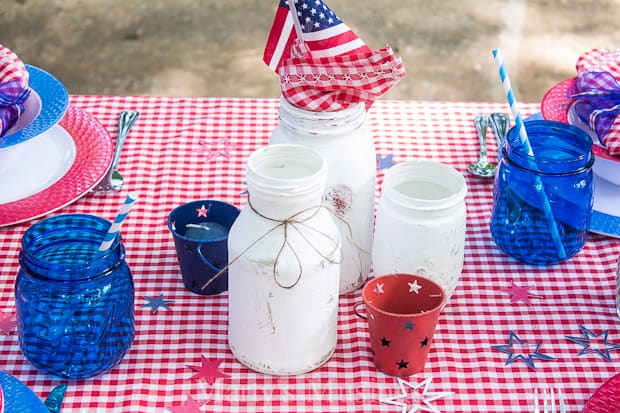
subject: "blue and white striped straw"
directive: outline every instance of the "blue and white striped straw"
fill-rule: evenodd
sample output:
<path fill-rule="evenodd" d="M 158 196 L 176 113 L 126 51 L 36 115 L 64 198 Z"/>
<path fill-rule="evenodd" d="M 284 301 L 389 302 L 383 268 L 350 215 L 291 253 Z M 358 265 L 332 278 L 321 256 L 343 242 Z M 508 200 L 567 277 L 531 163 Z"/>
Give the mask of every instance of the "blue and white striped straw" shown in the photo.
<path fill-rule="evenodd" d="M 105 251 L 109 249 L 113 243 L 116 238 L 122 224 L 126 218 L 130 210 L 135 202 L 137 198 L 137 194 L 134 192 L 129 192 L 125 201 L 119 210 L 117 215 L 113 223 L 112 223 L 99 248 L 99 251 Z"/>
<path fill-rule="evenodd" d="M 508 75 L 505 70 L 503 58 L 499 49 L 493 49 L 492 53 L 499 72 L 500 79 L 504 89 L 510 109 L 515 119 L 515 125 L 519 133 L 520 141 L 529 157 L 535 160 L 534 154 L 517 104 Z M 560 259 L 566 258 L 566 252 L 562 242 L 556 222 L 552 212 L 550 203 L 539 176 L 536 177 L 536 187 L 541 199 L 543 210 L 551 236 L 557 251 Z"/>

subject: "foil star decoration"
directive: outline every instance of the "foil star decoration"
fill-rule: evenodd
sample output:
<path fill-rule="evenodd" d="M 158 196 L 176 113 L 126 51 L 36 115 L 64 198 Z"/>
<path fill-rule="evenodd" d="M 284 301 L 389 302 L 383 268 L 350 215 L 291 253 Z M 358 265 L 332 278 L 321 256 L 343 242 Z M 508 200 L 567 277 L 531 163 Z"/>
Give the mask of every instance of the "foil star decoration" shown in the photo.
<path fill-rule="evenodd" d="M 236 146 L 230 143 L 230 139 L 226 137 L 220 138 L 214 143 L 207 140 L 202 140 L 198 142 L 201 147 L 199 151 L 203 152 L 207 152 L 206 160 L 209 161 L 218 157 L 222 157 L 229 158 L 231 155 L 231 151 L 236 149 Z"/>
<path fill-rule="evenodd" d="M 0 331 L 7 336 L 12 334 L 11 333 L 12 329 L 16 326 L 16 320 L 14 315 L 12 314 L 5 316 L 5 314 L 0 314 Z"/>
<path fill-rule="evenodd" d="M 437 413 L 441 413 L 439 409 L 431 403 L 434 401 L 452 395 L 454 392 L 431 392 L 429 391 L 432 380 L 432 377 L 428 377 L 419 383 L 415 384 L 410 383 L 400 378 L 397 379 L 400 390 L 400 394 L 396 396 L 381 398 L 378 400 L 382 403 L 401 407 L 401 413 L 414 413 L 420 411 L 432 412 Z M 406 387 L 413 390 L 409 395 Z M 411 407 L 408 402 L 403 401 L 405 399 L 411 402 Z"/>
<path fill-rule="evenodd" d="M 170 300 L 165 300 L 163 293 L 156 297 L 150 297 L 144 296 L 143 298 L 148 302 L 142 305 L 143 308 L 147 307 L 151 307 L 152 314 L 155 314 L 160 308 L 164 308 L 168 310 L 171 310 L 168 304 L 174 303 Z"/>
<path fill-rule="evenodd" d="M 229 377 L 229 375 L 223 373 L 217 370 L 222 361 L 217 359 L 210 361 L 203 355 L 201 355 L 201 359 L 202 365 L 198 366 L 194 366 L 190 365 L 186 366 L 197 372 L 190 378 L 193 379 L 205 378 L 209 384 L 213 384 L 217 378 L 224 377 Z"/>
<path fill-rule="evenodd" d="M 580 327 L 583 337 L 564 336 L 569 340 L 583 346 L 583 349 L 579 352 L 579 356 L 586 354 L 597 353 L 608 362 L 612 362 L 611 358 L 610 351 L 616 350 L 620 350 L 620 344 L 615 344 L 607 342 L 608 336 L 608 329 L 599 334 L 595 334 L 581 324 Z"/>
<path fill-rule="evenodd" d="M 532 298 L 543 298 L 542 296 L 533 294 L 528 291 L 534 287 L 528 286 L 523 287 L 518 285 L 513 281 L 511 281 L 511 287 L 507 289 L 501 289 L 500 291 L 510 294 L 511 298 L 510 299 L 511 305 L 519 301 L 523 301 L 525 304 L 530 305 L 532 304 L 530 300 Z"/>
<path fill-rule="evenodd" d="M 203 413 L 201 409 L 208 401 L 201 402 L 197 402 L 191 395 L 188 395 L 185 405 L 165 407 L 173 413 Z"/>
<path fill-rule="evenodd" d="M 492 348 L 509 355 L 504 365 L 508 365 L 517 360 L 521 360 L 529 367 L 535 371 L 534 359 L 545 360 L 556 360 L 553 357 L 543 354 L 539 350 L 542 344 L 542 343 L 533 344 L 527 343 L 520 339 L 514 332 L 510 331 L 509 336 L 509 343 L 505 345 L 492 346 Z"/>
<path fill-rule="evenodd" d="M 384 157 L 383 157 L 379 155 L 376 156 L 376 160 L 377 166 L 379 170 L 384 170 L 389 168 L 396 164 L 393 160 L 393 154 L 389 154 Z"/>

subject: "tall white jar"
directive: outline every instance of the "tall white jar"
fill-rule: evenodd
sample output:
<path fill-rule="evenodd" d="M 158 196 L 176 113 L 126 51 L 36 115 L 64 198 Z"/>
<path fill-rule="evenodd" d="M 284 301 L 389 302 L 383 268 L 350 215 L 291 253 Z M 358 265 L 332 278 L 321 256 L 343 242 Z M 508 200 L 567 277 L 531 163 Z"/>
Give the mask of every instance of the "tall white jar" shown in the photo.
<path fill-rule="evenodd" d="M 343 260 L 341 264 L 340 293 L 344 294 L 355 290 L 365 282 L 370 268 L 373 233 L 376 172 L 376 156 L 372 137 L 365 123 L 366 113 L 364 104 L 360 103 L 343 110 L 331 112 L 313 112 L 298 108 L 281 97 L 279 112 L 279 123 L 272 133 L 270 143 L 289 143 L 305 145 L 316 150 L 326 159 L 328 166 L 328 174 L 325 195 L 326 204 L 338 217 L 337 222 L 343 242 Z"/>
<path fill-rule="evenodd" d="M 466 224 L 466 211 L 465 198 L 467 189 L 464 177 L 452 167 L 432 160 L 412 160 L 395 165 L 386 172 L 382 186 L 382 191 L 377 211 L 373 249 L 373 267 L 375 275 L 382 275 L 396 273 L 411 273 L 420 275 L 435 281 L 444 288 L 450 297 L 454 291 L 462 270 Z"/>
<path fill-rule="evenodd" d="M 341 242 L 339 231 L 330 213 L 321 205 L 327 173 L 327 164 L 318 152 L 300 145 L 268 145 L 252 153 L 247 163 L 248 202 L 231 228 L 228 239 L 228 252 L 230 263 L 228 271 L 229 313 L 228 340 L 233 354 L 241 363 L 256 371 L 274 375 L 291 375 L 310 371 L 320 366 L 330 358 L 336 348 Z"/>

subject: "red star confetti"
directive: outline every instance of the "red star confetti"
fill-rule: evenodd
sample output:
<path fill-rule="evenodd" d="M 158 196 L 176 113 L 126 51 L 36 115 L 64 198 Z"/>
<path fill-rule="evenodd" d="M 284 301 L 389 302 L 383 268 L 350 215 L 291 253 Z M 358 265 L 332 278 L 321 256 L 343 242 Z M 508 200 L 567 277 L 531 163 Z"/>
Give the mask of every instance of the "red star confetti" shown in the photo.
<path fill-rule="evenodd" d="M 237 148 L 236 146 L 231 144 L 228 138 L 219 138 L 216 143 L 214 143 L 204 140 L 199 141 L 199 145 L 203 148 L 200 149 L 201 152 L 205 151 L 209 153 L 207 153 L 207 162 L 220 156 L 227 158 L 231 157 L 231 151 Z"/>
<path fill-rule="evenodd" d="M 214 384 L 215 380 L 220 377 L 230 377 L 227 375 L 217 370 L 222 361 L 217 359 L 210 361 L 203 355 L 201 355 L 202 366 L 192 366 L 190 365 L 186 366 L 197 372 L 190 378 L 193 379 L 205 378 L 209 384 Z"/>
<path fill-rule="evenodd" d="M 430 392 L 429 389 L 432 381 L 432 377 L 428 377 L 421 382 L 416 384 L 409 383 L 402 379 L 398 378 L 398 382 L 401 393 L 397 396 L 382 398 L 378 399 L 382 403 L 388 404 L 401 407 L 401 413 L 414 413 L 420 411 L 432 412 L 437 413 L 442 413 L 437 408 L 430 403 L 436 400 L 453 394 L 453 392 Z M 405 386 L 413 390 L 409 395 Z M 411 403 L 410 408 L 408 403 L 404 401 L 396 401 L 404 399 Z"/>
<path fill-rule="evenodd" d="M 512 284 L 510 288 L 506 289 L 501 289 L 500 291 L 507 293 L 511 295 L 511 305 L 519 301 L 523 301 L 526 305 L 531 305 L 530 298 L 543 298 L 543 296 L 530 293 L 529 290 L 533 287 L 529 286 L 523 287 L 519 286 L 513 281 L 511 281 Z"/>
<path fill-rule="evenodd" d="M 200 408 L 204 406 L 208 401 L 200 402 L 200 403 L 193 399 L 192 395 L 188 395 L 185 405 L 165 407 L 173 413 L 204 413 Z"/>
<path fill-rule="evenodd" d="M 206 208 L 204 204 L 202 204 L 201 207 L 196 209 L 197 213 L 197 217 L 202 217 L 207 218 L 207 214 L 209 210 L 209 208 Z"/>
<path fill-rule="evenodd" d="M 16 326 L 16 322 L 15 318 L 13 314 L 8 315 L 10 316 L 5 316 L 4 314 L 0 314 L 0 331 L 7 336 L 12 334 L 11 333 L 12 329 Z"/>

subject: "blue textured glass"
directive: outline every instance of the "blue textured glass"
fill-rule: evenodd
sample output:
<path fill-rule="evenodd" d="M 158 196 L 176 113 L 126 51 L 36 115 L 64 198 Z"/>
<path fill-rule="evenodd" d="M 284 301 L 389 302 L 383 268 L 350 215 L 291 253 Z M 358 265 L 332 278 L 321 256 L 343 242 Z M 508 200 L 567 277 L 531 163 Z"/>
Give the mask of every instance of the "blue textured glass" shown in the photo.
<path fill-rule="evenodd" d="M 125 261 L 125 251 L 118 235 L 109 251 L 101 253 L 97 250 L 111 222 L 91 215 L 68 214 L 45 219 L 30 227 L 23 236 L 19 259 L 20 265 L 15 287 L 19 342 L 23 354 L 36 368 L 59 376 L 74 379 L 91 377 L 109 369 L 118 363 L 130 347 L 134 336 L 134 287 L 130 270 Z"/>
<path fill-rule="evenodd" d="M 493 208 L 490 226 L 492 236 L 499 248 L 516 259 L 527 263 L 543 265 L 556 263 L 571 257 L 581 250 L 585 243 L 590 220 L 593 198 L 593 178 L 591 169 L 594 159 L 591 151 L 593 143 L 586 133 L 576 127 L 563 123 L 543 120 L 526 122 L 526 129 L 535 158 L 528 156 L 521 143 L 517 129 L 513 127 L 508 134 L 495 182 L 493 197 Z M 543 208 L 544 196 L 548 199 L 554 222 L 559 234 L 559 240 L 565 251 L 565 257 L 561 256 L 556 240 L 553 236 Z"/>

